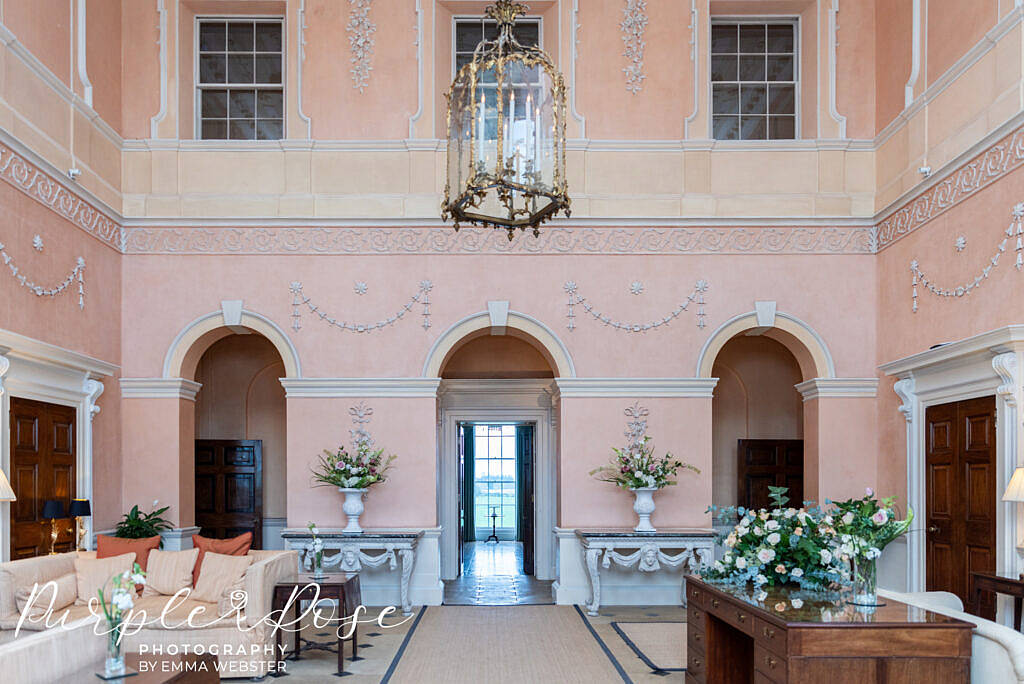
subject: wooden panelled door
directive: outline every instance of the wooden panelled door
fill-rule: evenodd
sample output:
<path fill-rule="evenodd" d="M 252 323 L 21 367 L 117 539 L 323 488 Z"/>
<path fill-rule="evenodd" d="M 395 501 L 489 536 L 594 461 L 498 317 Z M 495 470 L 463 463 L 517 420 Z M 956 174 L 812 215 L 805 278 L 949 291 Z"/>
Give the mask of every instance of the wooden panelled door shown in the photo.
<path fill-rule="evenodd" d="M 523 545 L 523 575 L 535 575 L 535 541 L 534 518 L 535 497 L 534 486 L 534 465 L 535 457 L 534 440 L 535 431 L 533 425 L 521 425 L 516 427 L 516 450 L 518 495 L 518 539 Z"/>
<path fill-rule="evenodd" d="M 984 595 L 980 606 L 971 604 L 970 572 L 995 570 L 997 490 L 996 485 L 996 460 L 995 397 L 985 397 L 926 408 L 926 590 L 931 591 L 949 591 L 960 597 L 969 612 L 991 619 L 995 618 L 995 598 L 990 592 Z"/>
<path fill-rule="evenodd" d="M 797 507 L 803 502 L 803 440 L 753 439 L 740 439 L 737 446 L 738 462 L 737 480 L 738 484 L 737 497 L 737 506 L 756 509 L 771 507 L 769 486 L 781 486 L 788 487 L 790 504 Z"/>
<path fill-rule="evenodd" d="M 262 440 L 195 440 L 195 497 L 196 525 L 200 527 L 200 535 L 213 538 L 229 538 L 248 532 L 253 532 L 252 549 L 262 548 Z"/>
<path fill-rule="evenodd" d="M 17 500 L 11 504 L 11 541 L 10 558 L 14 560 L 50 553 L 50 524 L 40 518 L 44 502 L 51 499 L 61 501 L 67 511 L 76 492 L 76 410 L 72 407 L 14 397 L 10 399 L 11 481 Z M 58 521 L 59 535 L 54 550 L 58 552 L 73 551 L 74 543 L 70 519 Z"/>

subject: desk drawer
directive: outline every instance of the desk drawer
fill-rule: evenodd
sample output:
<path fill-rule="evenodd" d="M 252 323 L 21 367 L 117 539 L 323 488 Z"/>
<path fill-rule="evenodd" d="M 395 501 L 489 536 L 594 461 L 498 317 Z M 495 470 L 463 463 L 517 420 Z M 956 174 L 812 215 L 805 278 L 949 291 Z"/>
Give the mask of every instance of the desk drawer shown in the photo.
<path fill-rule="evenodd" d="M 702 631 L 706 630 L 706 612 L 692 605 L 687 609 L 687 626 Z"/>
<path fill-rule="evenodd" d="M 688 581 L 686 590 L 687 604 L 688 606 L 694 604 L 698 607 L 703 607 L 706 599 L 706 595 L 704 591 Z"/>
<path fill-rule="evenodd" d="M 787 663 L 786 659 L 766 649 L 759 644 L 755 644 L 754 653 L 754 667 L 764 675 L 771 681 L 781 684 L 785 683 L 787 679 Z"/>
<path fill-rule="evenodd" d="M 754 625 L 755 619 L 750 610 L 742 604 L 724 600 L 708 595 L 705 608 L 711 614 L 750 636 L 754 636 Z"/>
<path fill-rule="evenodd" d="M 693 651 L 698 651 L 701 653 L 706 653 L 706 637 L 704 632 L 695 628 L 691 625 L 687 625 L 687 644 L 688 652 Z"/>
<path fill-rule="evenodd" d="M 755 630 L 754 634 L 755 642 L 783 657 L 787 656 L 787 633 L 785 629 L 767 621 L 757 618 L 755 621 Z"/>
<path fill-rule="evenodd" d="M 687 669 L 688 681 L 691 676 L 694 681 L 703 684 L 706 680 L 706 660 L 703 653 L 694 652 L 687 653 Z"/>

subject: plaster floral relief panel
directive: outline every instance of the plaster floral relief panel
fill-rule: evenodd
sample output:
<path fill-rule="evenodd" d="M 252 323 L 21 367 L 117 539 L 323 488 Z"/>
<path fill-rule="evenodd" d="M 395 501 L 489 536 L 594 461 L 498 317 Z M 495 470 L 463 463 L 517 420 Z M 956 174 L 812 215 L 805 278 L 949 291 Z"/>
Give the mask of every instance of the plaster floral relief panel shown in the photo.
<path fill-rule="evenodd" d="M 362 93 L 369 84 L 375 45 L 376 24 L 371 21 L 369 16 L 372 6 L 372 0 L 349 0 L 350 8 L 350 17 L 346 29 L 350 47 L 351 55 L 353 87 L 357 89 Z"/>
<path fill-rule="evenodd" d="M 644 54 L 646 46 L 644 38 L 649 21 L 648 17 L 646 0 L 624 0 L 623 17 L 620 25 L 624 47 L 623 55 L 628 61 L 627 66 L 623 68 L 626 79 L 626 90 L 635 95 L 642 90 L 645 77 L 644 72 Z"/>

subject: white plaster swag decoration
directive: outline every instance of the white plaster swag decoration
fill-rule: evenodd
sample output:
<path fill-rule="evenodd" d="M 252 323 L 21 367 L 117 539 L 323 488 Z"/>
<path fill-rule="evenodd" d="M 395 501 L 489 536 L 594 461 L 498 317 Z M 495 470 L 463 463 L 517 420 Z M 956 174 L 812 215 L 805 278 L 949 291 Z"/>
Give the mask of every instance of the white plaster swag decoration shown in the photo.
<path fill-rule="evenodd" d="M 77 280 L 78 305 L 80 309 L 84 309 L 84 278 L 85 260 L 81 256 L 77 258 L 75 266 L 63 281 L 56 285 L 47 288 L 38 284 L 26 276 L 15 263 L 13 259 L 7 252 L 4 244 L 0 242 L 0 258 L 20 285 L 39 297 L 56 297 L 74 286 Z"/>
<path fill-rule="evenodd" d="M 373 0 L 349 0 L 350 8 L 350 17 L 346 30 L 348 34 L 351 52 L 353 87 L 363 93 L 369 82 L 375 43 L 374 35 L 377 25 L 370 21 L 369 16 Z"/>
<path fill-rule="evenodd" d="M 631 294 L 636 295 L 640 295 L 644 291 L 644 287 L 642 282 L 638 281 L 633 281 L 630 286 L 630 290 Z"/>
<path fill-rule="evenodd" d="M 645 76 L 643 72 L 645 44 L 644 36 L 649 20 L 647 14 L 646 0 L 625 0 L 625 6 L 623 10 L 623 18 L 620 25 L 624 49 L 623 55 L 630 61 L 623 70 L 626 75 L 626 90 L 635 95 L 642 89 Z"/>
<path fill-rule="evenodd" d="M 313 303 L 304 293 L 302 283 L 297 281 L 291 283 L 290 287 L 293 297 L 292 329 L 296 331 L 301 329 L 300 317 L 303 305 L 307 308 L 310 314 L 317 316 L 322 321 L 342 331 L 349 331 L 359 333 L 367 333 L 383 329 L 394 324 L 412 311 L 413 306 L 418 304 L 422 305 L 422 326 L 425 330 L 430 328 L 430 305 L 429 294 L 433 286 L 431 280 L 422 280 L 419 284 L 418 291 L 392 315 L 375 322 L 348 322 L 329 315 L 318 305 Z"/>
<path fill-rule="evenodd" d="M 691 303 L 697 303 L 697 327 L 702 330 L 705 326 L 705 294 L 709 286 L 706 280 L 700 279 L 696 283 L 693 291 L 687 295 L 677 307 L 663 316 L 647 322 L 629 322 L 615 319 L 599 311 L 591 304 L 587 298 L 580 295 L 575 281 L 567 281 L 563 288 L 568 295 L 567 306 L 567 326 L 570 331 L 575 329 L 576 307 L 580 306 L 588 314 L 597 321 L 615 329 L 631 333 L 640 333 L 666 326 L 674 319 L 686 311 Z"/>
<path fill-rule="evenodd" d="M 33 242 L 32 243 L 35 250 L 40 252 L 43 251 L 44 247 L 43 241 L 40 235 L 36 234 L 33 238 Z"/>
<path fill-rule="evenodd" d="M 962 252 L 966 248 L 967 242 L 965 235 L 961 235 L 956 238 L 955 245 L 955 250 L 958 252 Z"/>
<path fill-rule="evenodd" d="M 963 284 L 946 288 L 938 286 L 929 280 L 916 258 L 911 261 L 910 268 L 912 275 L 912 313 L 918 312 L 918 283 L 936 296 L 945 297 L 962 297 L 968 295 L 988 278 L 993 268 L 998 266 L 1001 255 L 1006 251 L 1011 240 L 1015 239 L 1014 249 L 1016 253 L 1015 268 L 1019 271 L 1024 270 L 1024 202 L 1012 207 L 1012 217 L 1009 227 L 1005 230 L 1003 240 L 998 244 L 994 254 L 979 274 Z"/>

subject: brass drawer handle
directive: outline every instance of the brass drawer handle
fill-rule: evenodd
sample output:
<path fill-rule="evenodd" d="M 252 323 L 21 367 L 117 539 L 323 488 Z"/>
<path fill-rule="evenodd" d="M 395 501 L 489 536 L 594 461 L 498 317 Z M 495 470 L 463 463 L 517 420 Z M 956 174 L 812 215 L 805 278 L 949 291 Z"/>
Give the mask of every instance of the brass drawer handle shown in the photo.
<path fill-rule="evenodd" d="M 737 613 L 737 618 L 740 622 L 744 622 L 746 618 L 746 615 L 740 612 Z"/>
<path fill-rule="evenodd" d="M 766 638 L 771 639 L 775 639 L 775 630 L 765 627 L 763 630 L 763 634 Z"/>
<path fill-rule="evenodd" d="M 694 641 L 698 642 L 701 641 L 702 637 L 700 633 L 701 632 L 695 632 L 693 633 Z"/>
<path fill-rule="evenodd" d="M 697 667 L 701 666 L 701 661 L 699 657 L 694 657 L 692 661 L 693 665 Z"/>
<path fill-rule="evenodd" d="M 712 607 L 717 608 L 720 606 L 719 602 L 717 599 L 713 599 L 711 603 L 712 603 Z"/>
<path fill-rule="evenodd" d="M 778 663 L 775 659 L 770 656 L 765 656 L 765 662 L 769 668 L 774 669 Z"/>

